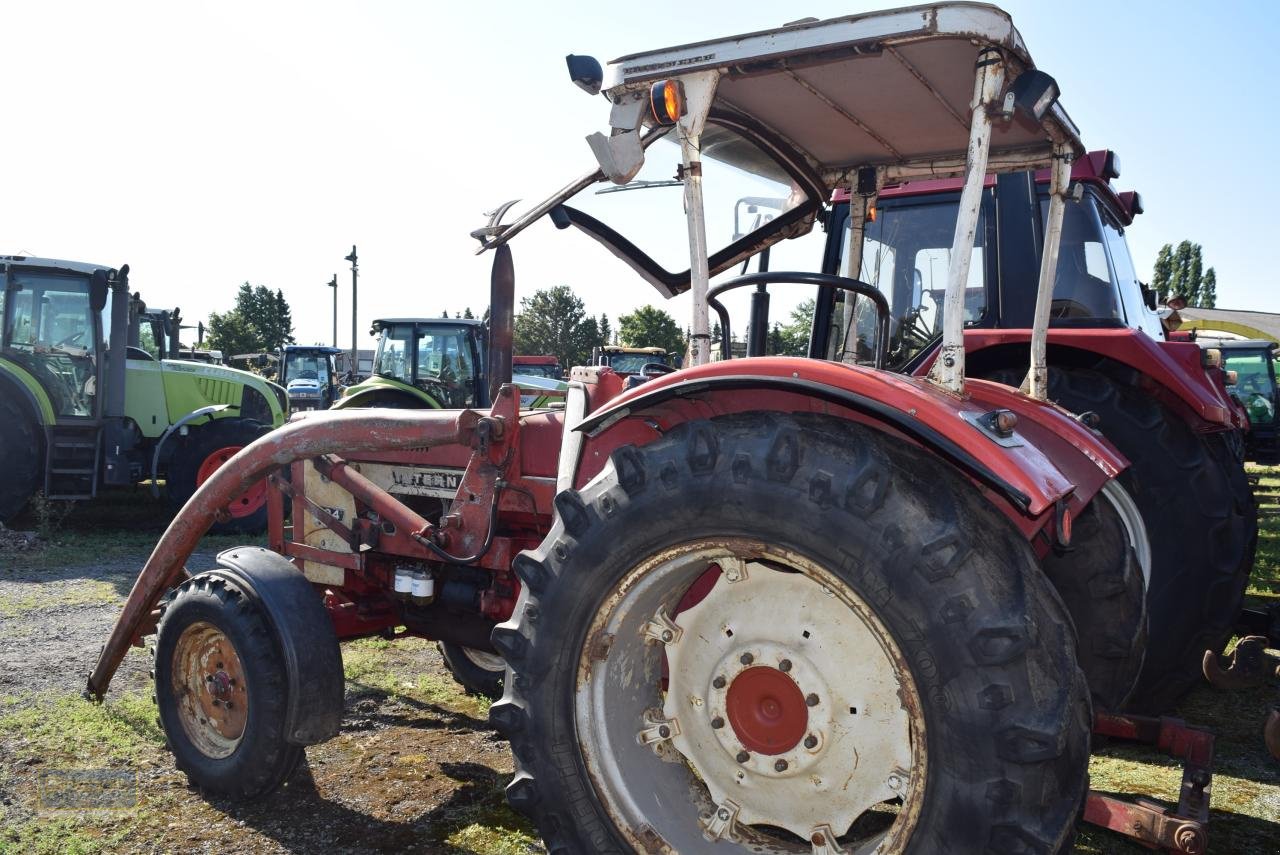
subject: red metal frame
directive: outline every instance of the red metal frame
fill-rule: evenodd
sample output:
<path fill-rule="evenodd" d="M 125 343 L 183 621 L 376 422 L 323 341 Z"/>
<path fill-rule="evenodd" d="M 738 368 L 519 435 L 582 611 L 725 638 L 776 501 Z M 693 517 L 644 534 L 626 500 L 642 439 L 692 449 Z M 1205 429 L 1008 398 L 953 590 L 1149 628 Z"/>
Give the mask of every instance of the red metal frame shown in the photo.
<path fill-rule="evenodd" d="M 1062 364 L 1062 358 L 1073 351 L 1094 359 L 1100 356 L 1134 369 L 1141 374 L 1143 388 L 1183 417 L 1196 431 L 1207 432 L 1247 427 L 1247 417 L 1227 393 L 1220 376 L 1210 374 L 1203 366 L 1200 348 L 1193 343 L 1172 341 L 1158 342 L 1138 330 L 1123 328 L 1098 328 L 1094 329 L 1050 329 L 1048 333 L 1049 362 Z M 970 329 L 965 331 L 966 356 L 973 359 L 1000 347 L 1015 346 L 1020 352 L 1030 344 L 1030 329 Z M 936 353 L 915 370 L 916 376 L 925 376 Z M 1020 355 L 1019 364 L 1026 362 Z"/>
<path fill-rule="evenodd" d="M 1199 855 L 1207 851 L 1214 743 L 1213 733 L 1173 718 L 1155 718 L 1099 713 L 1094 721 L 1094 734 L 1149 744 L 1171 757 L 1183 761 L 1183 774 L 1178 807 L 1171 809 L 1147 800 L 1129 802 L 1095 791 L 1089 792 L 1085 808 L 1084 821 L 1122 834 L 1149 848 L 1192 855 Z"/>
<path fill-rule="evenodd" d="M 646 445 L 681 422 L 746 411 L 817 412 L 872 425 L 900 436 L 906 443 L 916 441 L 863 413 L 822 400 L 805 390 L 786 391 L 761 384 L 760 390 L 717 389 L 715 381 L 748 373 L 763 379 L 790 379 L 863 395 L 920 422 L 970 452 L 999 477 L 1031 499 L 1025 511 L 992 492 L 988 493 L 1030 541 L 1052 521 L 1054 505 L 1061 499 L 1081 507 L 1128 463 L 1105 440 L 1054 406 L 1036 402 L 998 384 L 975 382 L 963 400 L 923 380 L 862 367 L 808 359 L 772 357 L 713 363 L 657 378 L 616 397 L 592 416 L 608 425 L 587 439 L 576 481 L 580 487 L 600 471 L 612 450 L 626 444 Z M 959 416 L 963 413 L 981 415 L 998 408 L 1012 409 L 1020 418 L 1018 429 L 1028 441 L 1009 447 L 995 443 Z M 670 386 L 706 381 L 706 388 L 653 404 Z"/>

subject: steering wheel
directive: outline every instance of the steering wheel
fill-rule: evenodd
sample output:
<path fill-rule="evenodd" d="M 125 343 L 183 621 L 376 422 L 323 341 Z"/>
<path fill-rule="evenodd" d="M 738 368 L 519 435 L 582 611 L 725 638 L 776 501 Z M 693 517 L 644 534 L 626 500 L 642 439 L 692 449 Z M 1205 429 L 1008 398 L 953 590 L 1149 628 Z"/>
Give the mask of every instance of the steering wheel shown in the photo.
<path fill-rule="evenodd" d="M 55 343 L 52 347 L 62 347 L 82 338 L 84 334 L 84 330 L 81 330 Z"/>
<path fill-rule="evenodd" d="M 708 305 L 716 311 L 722 328 L 721 348 L 723 360 L 731 357 L 731 331 L 728 310 L 715 298 L 727 291 L 742 287 L 769 283 L 814 285 L 825 291 L 844 291 L 869 298 L 875 307 L 877 313 L 874 366 L 883 369 L 887 349 L 890 314 L 887 300 L 880 290 L 862 281 L 837 275 L 804 272 L 766 271 L 737 277 L 710 289 L 707 296 Z"/>
<path fill-rule="evenodd" d="M 672 373 L 678 369 L 662 363 L 646 363 L 640 369 L 639 374 L 643 375 L 646 379 L 652 379 L 659 376 Z"/>

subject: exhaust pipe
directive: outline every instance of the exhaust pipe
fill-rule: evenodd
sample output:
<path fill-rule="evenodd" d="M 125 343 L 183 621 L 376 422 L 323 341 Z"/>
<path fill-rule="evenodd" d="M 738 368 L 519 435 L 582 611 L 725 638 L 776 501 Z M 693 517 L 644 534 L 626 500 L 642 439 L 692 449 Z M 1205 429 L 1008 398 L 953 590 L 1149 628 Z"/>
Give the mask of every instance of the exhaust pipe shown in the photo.
<path fill-rule="evenodd" d="M 498 389 L 511 382 L 514 327 L 514 271 L 510 246 L 505 243 L 496 248 L 491 276 L 490 311 L 488 353 L 489 386 L 487 404 L 497 399 Z"/>

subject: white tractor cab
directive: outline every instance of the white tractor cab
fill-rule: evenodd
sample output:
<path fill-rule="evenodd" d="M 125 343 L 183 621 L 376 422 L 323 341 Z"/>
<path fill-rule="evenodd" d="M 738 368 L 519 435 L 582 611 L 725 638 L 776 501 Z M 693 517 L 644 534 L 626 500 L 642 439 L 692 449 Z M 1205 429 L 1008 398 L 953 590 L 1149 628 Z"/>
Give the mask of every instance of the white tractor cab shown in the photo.
<path fill-rule="evenodd" d="M 589 56 L 567 58 L 574 83 L 610 102 L 609 130 L 587 138 L 599 166 L 504 226 L 502 206 L 474 236 L 494 252 L 494 295 L 513 290 L 512 238 L 543 216 L 593 237 L 667 297 L 692 291 L 690 365 L 627 390 L 611 368 L 573 368 L 563 420 L 556 527 L 515 565 L 523 586 L 511 619 L 495 628 L 492 641 L 508 662 L 505 697 L 490 712 L 517 755 L 509 801 L 536 821 L 551 851 L 806 852 L 1067 851 L 1086 800 L 1091 708 L 1120 710 L 1136 685 L 1145 649 L 1149 539 L 1120 476 L 1127 461 L 1080 419 L 1048 402 L 1047 336 L 1073 161 L 1086 153 L 1052 78 L 1037 69 L 1007 14 L 986 4 L 949 3 L 817 21 L 621 57 L 604 68 Z M 966 378 L 965 309 L 988 175 L 1050 171 L 1032 323 L 1018 389 Z M 860 279 L 873 198 L 890 184 L 960 178 L 960 198 L 941 249 L 940 344 L 927 378 L 886 371 L 891 311 L 884 292 Z M 753 312 L 767 318 L 768 286 L 785 283 L 845 296 L 844 328 L 853 327 L 855 298 L 875 309 L 870 361 L 776 358 L 710 361 L 709 311 L 720 293 L 754 285 Z M 711 280 L 811 232 L 838 191 L 851 197 L 848 250 L 816 273 L 812 265 Z M 1161 845 L 1202 845 L 1208 804 L 1204 782 L 1188 786 L 1177 818 L 1143 814 Z M 1143 806 L 1108 811 L 1109 797 L 1091 793 L 1087 815 L 1102 823 Z M 1028 505 L 1005 487 L 1016 482 L 1055 500 Z M 680 224 L 680 243 L 654 238 L 662 222 Z M 590 212 L 603 200 L 622 202 L 608 222 Z M 628 442 L 610 453 L 598 450 L 612 435 Z M 969 500 L 982 518 L 955 512 Z M 609 184 L 646 192 L 602 192 Z M 1022 546 L 1004 553 L 1016 529 Z"/>

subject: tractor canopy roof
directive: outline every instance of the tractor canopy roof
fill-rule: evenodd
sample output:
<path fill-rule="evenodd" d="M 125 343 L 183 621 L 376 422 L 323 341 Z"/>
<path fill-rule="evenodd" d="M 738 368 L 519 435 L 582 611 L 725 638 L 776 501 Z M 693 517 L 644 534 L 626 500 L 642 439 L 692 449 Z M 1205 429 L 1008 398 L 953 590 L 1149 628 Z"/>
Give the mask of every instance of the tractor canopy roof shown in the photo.
<path fill-rule="evenodd" d="M 346 352 L 343 348 L 330 346 L 312 345 L 287 345 L 282 349 L 286 355 L 297 354 L 329 354 L 331 355 Z"/>
<path fill-rule="evenodd" d="M 449 324 L 471 326 L 481 326 L 483 322 L 479 319 L 457 318 L 423 318 L 386 318 L 373 321 L 373 329 L 377 331 L 393 325 L 424 324 Z"/>
<path fill-rule="evenodd" d="M 1215 348 L 1221 350 L 1260 350 L 1269 351 L 1280 349 L 1280 343 L 1271 340 L 1261 339 L 1233 340 L 1219 339 L 1207 340 L 1198 338 L 1196 342 L 1207 348 Z"/>
<path fill-rule="evenodd" d="M 604 182 L 632 189 L 652 182 L 630 183 L 644 163 L 645 152 L 662 138 L 677 140 L 675 126 L 660 119 L 655 93 L 672 83 L 684 112 L 675 124 L 700 137 L 699 156 L 731 166 L 785 188 L 782 199 L 754 201 L 779 212 L 726 244 L 706 245 L 707 275 L 714 277 L 782 239 L 805 233 L 838 188 L 864 187 L 869 178 L 876 189 L 912 181 L 963 177 L 969 148 L 976 83 L 982 69 L 1001 62 L 1004 83 L 999 100 L 993 104 L 987 172 L 997 173 L 1049 168 L 1056 151 L 1083 155 L 1079 131 L 1060 104 L 1055 81 L 1037 70 L 1022 38 L 1004 11 L 982 3 L 949 3 L 903 8 L 818 21 L 808 20 L 775 29 L 627 55 L 612 62 L 583 89 L 598 86 L 611 104 L 608 130 L 587 137 L 600 167 L 572 182 L 507 225 L 498 224 L 510 203 L 494 212 L 487 227 L 472 232 L 486 250 L 505 243 L 548 213 L 560 228 L 571 224 L 602 243 L 669 298 L 690 289 L 692 271 L 665 266 L 641 249 L 637 240 L 567 204 Z"/>
<path fill-rule="evenodd" d="M 0 255 L 0 265 L 7 267 L 9 266 L 46 269 L 69 272 L 86 275 L 91 275 L 97 270 L 103 270 L 109 273 L 115 270 L 113 266 L 66 260 L 13 255 Z"/>
<path fill-rule="evenodd" d="M 1009 84 L 1035 65 L 1009 14 L 991 5 L 947 2 L 822 20 L 807 20 L 784 27 L 624 56 L 608 64 L 602 89 L 613 102 L 666 77 L 686 78 L 704 70 L 718 75 L 711 109 L 739 115 L 767 129 L 797 151 L 831 189 L 851 185 L 851 169 L 866 166 L 883 167 L 885 184 L 911 177 L 962 175 L 968 141 L 975 66 L 983 49 L 994 48 L 1004 57 Z M 992 172 L 1008 171 L 1007 160 L 1020 169 L 1049 164 L 1054 142 L 1064 143 L 1083 154 L 1078 130 L 1060 104 L 1055 102 L 1038 124 L 1020 112 L 993 127 L 989 161 Z M 703 153 L 732 162 L 734 152 L 714 152 Z"/>

